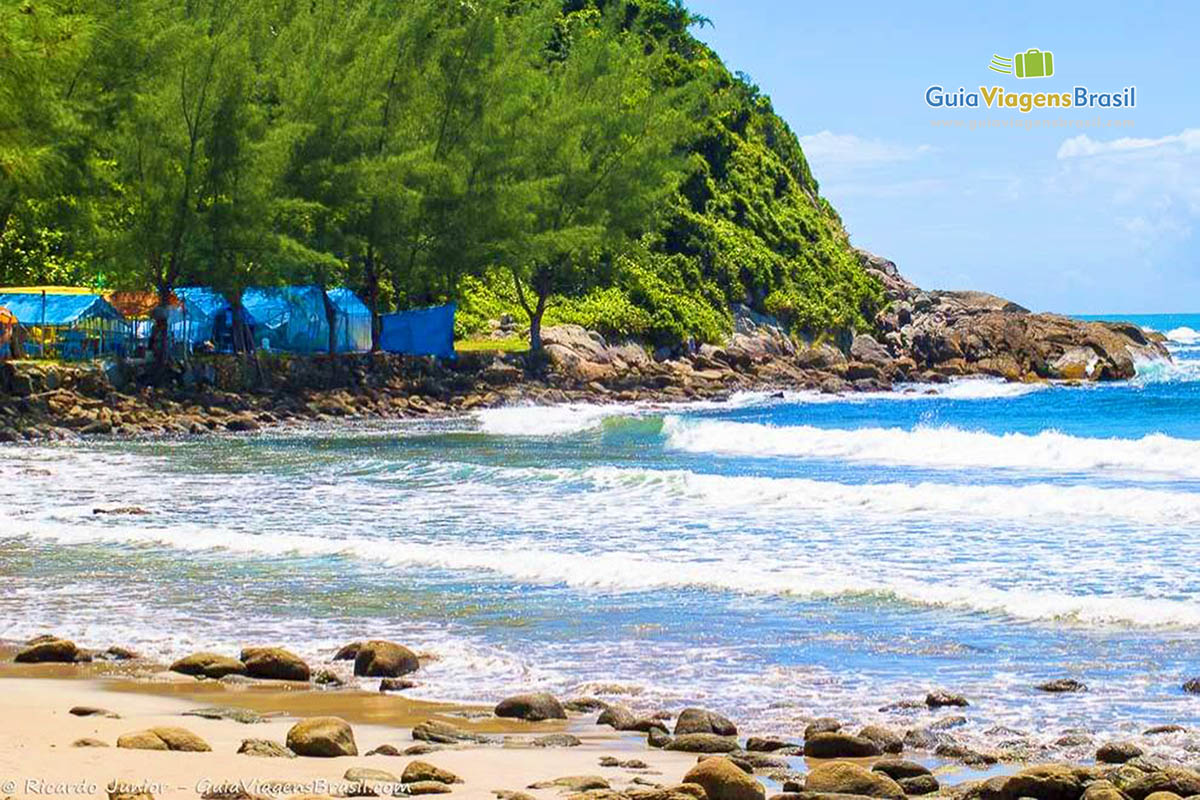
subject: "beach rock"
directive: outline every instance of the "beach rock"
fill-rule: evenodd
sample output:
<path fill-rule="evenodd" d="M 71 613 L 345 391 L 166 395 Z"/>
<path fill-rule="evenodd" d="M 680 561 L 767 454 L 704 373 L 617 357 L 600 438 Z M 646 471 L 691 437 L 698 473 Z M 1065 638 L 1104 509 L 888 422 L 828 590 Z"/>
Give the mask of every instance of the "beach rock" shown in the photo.
<path fill-rule="evenodd" d="M 1108 780 L 1096 780 L 1088 785 L 1081 796 L 1081 800 L 1128 800 L 1124 793 L 1119 790 Z"/>
<path fill-rule="evenodd" d="M 300 720 L 287 732 L 287 747 L 300 756 L 323 757 L 354 756 L 358 754 L 352 730 L 348 723 L 338 717 L 314 717 Z"/>
<path fill-rule="evenodd" d="M 246 675 L 246 666 L 239 660 L 211 652 L 199 652 L 181 658 L 170 665 L 169 670 L 187 675 L 217 679 L 230 675 Z"/>
<path fill-rule="evenodd" d="M 152 793 L 140 787 L 108 786 L 106 790 L 108 800 L 155 800 Z"/>
<path fill-rule="evenodd" d="M 320 669 L 312 674 L 312 681 L 316 686 L 339 687 L 345 685 L 341 677 L 331 670 L 327 669 Z M 383 679 L 386 681 L 391 679 Z"/>
<path fill-rule="evenodd" d="M 458 728 L 450 723 L 438 720 L 427 720 L 413 727 L 412 732 L 413 739 L 440 744 L 454 744 L 467 742 L 476 743 L 483 743 L 491 740 L 487 737 Z"/>
<path fill-rule="evenodd" d="M 271 740 L 261 739 L 244 739 L 236 753 L 258 757 L 285 758 L 295 758 L 296 754 L 282 744 Z"/>
<path fill-rule="evenodd" d="M 970 704 L 965 697 L 961 694 L 952 693 L 945 690 L 936 690 L 928 693 L 925 700 L 926 704 L 929 708 L 954 707 L 966 707 Z"/>
<path fill-rule="evenodd" d="M 379 692 L 385 692 L 402 691 L 416 687 L 417 683 L 411 680 L 402 678 L 383 678 L 380 683 Z"/>
<path fill-rule="evenodd" d="M 230 720 L 245 724 L 254 724 L 264 722 L 265 718 L 259 713 L 249 709 L 233 707 L 215 706 L 192 709 L 182 712 L 183 716 L 193 716 L 213 720 Z"/>
<path fill-rule="evenodd" d="M 445 784 L 455 784 L 464 782 L 461 778 L 449 771 L 423 761 L 412 761 L 406 767 L 400 779 L 401 783 L 411 783 L 425 781 L 434 781 Z"/>
<path fill-rule="evenodd" d="M 365 756 L 377 756 L 397 757 L 402 755 L 402 751 L 396 746 L 389 744 L 383 744 L 366 752 Z"/>
<path fill-rule="evenodd" d="M 1146 800 L 1182 800 L 1182 798 L 1177 794 L 1167 791 L 1159 791 L 1147 796 Z"/>
<path fill-rule="evenodd" d="M 410 746 L 404 749 L 402 755 L 409 756 L 425 755 L 443 749 L 444 745 L 422 742 Z"/>
<path fill-rule="evenodd" d="M 786 769 L 790 766 L 785 758 L 747 750 L 738 750 L 729 754 L 730 758 L 749 765 L 754 769 Z"/>
<path fill-rule="evenodd" d="M 932 774 L 928 768 L 914 761 L 901 759 L 881 759 L 871 766 L 872 771 L 879 772 L 897 781 L 907 778 L 913 778 Z"/>
<path fill-rule="evenodd" d="M 97 656 L 103 659 L 114 661 L 136 660 L 142 658 L 139 653 L 130 649 L 118 646 L 110 646 Z"/>
<path fill-rule="evenodd" d="M 601 712 L 596 721 L 596 725 L 606 725 L 618 730 L 632 730 L 637 718 L 626 706 L 618 703 L 608 704 Z"/>
<path fill-rule="evenodd" d="M 528 721 L 541 721 L 553 719 L 566 719 L 566 714 L 560 702 L 552 694 L 542 692 L 512 696 L 504 699 L 494 708 L 494 713 L 497 717 L 522 719 Z"/>
<path fill-rule="evenodd" d="M 652 748 L 663 748 L 672 743 L 673 739 L 666 731 L 657 728 L 653 728 L 647 732 L 647 745 Z"/>
<path fill-rule="evenodd" d="M 684 784 L 696 784 L 702 787 L 708 800 L 765 800 L 765 790 L 762 784 L 746 773 L 727 758 L 722 757 L 706 758 L 689 770 L 682 779 Z"/>
<path fill-rule="evenodd" d="M 1057 679 L 1038 684 L 1035 688 L 1041 691 L 1051 693 L 1066 693 L 1083 692 L 1087 690 L 1086 685 L 1077 680 L 1069 678 Z"/>
<path fill-rule="evenodd" d="M 1144 754 L 1144 750 L 1134 743 L 1127 741 L 1123 742 L 1107 742 L 1097 749 L 1095 756 L 1097 763 L 1122 764 Z"/>
<path fill-rule="evenodd" d="M 98 739 L 85 737 L 73 741 L 71 746 L 80 748 L 99 747 L 110 747 L 107 743 Z"/>
<path fill-rule="evenodd" d="M 450 793 L 453 790 L 446 784 L 434 781 L 422 781 L 404 784 L 404 793 L 408 795 L 418 795 Z"/>
<path fill-rule="evenodd" d="M 709 733 L 721 736 L 736 736 L 738 731 L 736 725 L 726 717 L 715 712 L 698 708 L 687 708 L 680 712 L 675 724 L 674 733 L 676 737 L 686 734 L 699 733 Z"/>
<path fill-rule="evenodd" d="M 944 758 L 956 760 L 968 765 L 988 765 L 997 763 L 999 759 L 994 753 L 977 750 L 967 745 L 954 741 L 944 741 L 935 748 L 934 753 Z"/>
<path fill-rule="evenodd" d="M 13 661 L 19 663 L 74 663 L 79 652 L 77 646 L 69 640 L 51 637 L 39 637 L 17 653 Z"/>
<path fill-rule="evenodd" d="M 691 733 L 675 737 L 661 747 L 665 750 L 702 753 L 727 753 L 740 749 L 736 738 L 707 733 Z"/>
<path fill-rule="evenodd" d="M 903 739 L 898 733 L 886 727 L 878 725 L 864 726 L 858 733 L 858 737 L 875 743 L 883 753 L 896 754 L 902 752 L 904 748 Z"/>
<path fill-rule="evenodd" d="M 554 747 L 574 747 L 579 746 L 583 743 L 578 737 L 571 734 L 561 733 L 551 734 L 535 738 L 531 741 L 531 745 L 535 747 L 547 748 Z"/>
<path fill-rule="evenodd" d="M 805 782 L 806 792 L 847 794 L 899 800 L 905 796 L 899 784 L 885 774 L 871 771 L 857 764 L 841 761 L 836 761 L 818 766 L 809 772 Z"/>
<path fill-rule="evenodd" d="M 851 758 L 868 757 L 881 755 L 883 751 L 876 742 L 862 737 L 836 732 L 816 733 L 811 737 L 806 738 L 804 745 L 804 753 L 806 757 L 817 758 Z"/>
<path fill-rule="evenodd" d="M 1174 724 L 1161 725 L 1153 726 L 1143 731 L 1143 735 L 1149 736 L 1152 735 L 1159 735 L 1186 732 L 1188 729 L 1183 726 Z"/>
<path fill-rule="evenodd" d="M 566 701 L 562 704 L 566 710 L 581 713 L 600 711 L 607 709 L 611 704 L 601 699 L 591 696 L 579 696 Z"/>
<path fill-rule="evenodd" d="M 285 649 L 278 647 L 251 647 L 242 649 L 240 658 L 245 666 L 247 675 L 253 678 L 292 681 L 309 681 L 311 674 L 309 666 L 298 656 Z"/>
<path fill-rule="evenodd" d="M 907 796 L 916 796 L 930 794 L 937 792 L 941 788 L 938 780 L 932 775 L 921 775 L 908 778 L 902 778 L 896 781 Z"/>
<path fill-rule="evenodd" d="M 806 739 L 820 733 L 829 733 L 841 731 L 842 723 L 836 719 L 828 717 L 822 717 L 811 721 L 805 728 L 804 735 Z"/>
<path fill-rule="evenodd" d="M 1200 773 L 1189 769 L 1171 767 L 1158 771 L 1149 773 L 1125 786 L 1124 791 L 1133 800 L 1144 800 L 1156 792 L 1171 792 L 1182 797 L 1189 797 L 1200 794 Z"/>
<path fill-rule="evenodd" d="M 343 775 L 343 780 L 353 783 L 381 782 L 386 783 L 398 783 L 401 781 L 393 774 L 387 771 L 371 768 L 355 767 L 347 770 Z"/>
<path fill-rule="evenodd" d="M 1200 677 L 1188 679 L 1182 686 L 1183 692 L 1194 694 L 1200 694 Z"/>
<path fill-rule="evenodd" d="M 1002 797 L 1006 800 L 1028 797 L 1037 800 L 1078 800 L 1083 793 L 1084 781 L 1078 772 L 1069 766 L 1060 764 L 1047 764 L 1024 769 L 1004 780 L 1002 787 Z"/>
<path fill-rule="evenodd" d="M 578 792 L 584 792 L 611 788 L 608 780 L 600 776 L 592 775 L 580 775 L 576 776 L 566 776 L 554 779 L 541 781 L 530 784 L 525 788 L 534 789 L 560 789 Z"/>
<path fill-rule="evenodd" d="M 68 713 L 74 716 L 83 717 L 101 717 L 113 719 L 119 719 L 120 715 L 104 708 L 89 706 L 75 706 L 70 708 Z"/>
<path fill-rule="evenodd" d="M 355 676 L 374 677 L 397 677 L 419 670 L 419 662 L 415 654 L 405 646 L 382 640 L 371 640 L 361 644 L 355 653 L 354 662 L 354 672 Z"/>
<path fill-rule="evenodd" d="M 210 752 L 211 748 L 202 738 L 183 728 L 162 726 L 123 735 L 118 738 L 116 746 L 123 749 L 156 750 L 184 752 Z"/>
<path fill-rule="evenodd" d="M 756 737 L 752 736 L 746 740 L 745 749 L 749 751 L 766 752 L 772 752 L 789 747 L 796 747 L 797 745 L 789 741 L 774 737 Z"/>
<path fill-rule="evenodd" d="M 362 646 L 362 642 L 353 642 L 342 646 L 331 659 L 335 661 L 353 661 L 356 659 L 358 652 Z"/>

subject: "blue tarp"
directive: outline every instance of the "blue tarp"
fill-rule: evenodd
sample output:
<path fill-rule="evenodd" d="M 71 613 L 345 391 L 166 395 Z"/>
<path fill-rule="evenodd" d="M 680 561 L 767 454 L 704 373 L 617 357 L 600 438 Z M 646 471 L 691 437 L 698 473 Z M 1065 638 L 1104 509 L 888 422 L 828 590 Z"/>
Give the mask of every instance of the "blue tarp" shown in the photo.
<path fill-rule="evenodd" d="M 442 306 L 398 312 L 382 316 L 381 346 L 384 351 L 412 355 L 427 355 L 455 359 L 454 342 L 454 320 L 456 305 L 452 303 Z"/>
<path fill-rule="evenodd" d="M 119 321 L 123 319 L 120 313 L 99 294 L 44 294 L 38 293 L 0 293 L 0 306 L 5 306 L 14 314 L 22 325 L 56 327 L 69 326 L 90 319 L 98 319 Z"/>
<path fill-rule="evenodd" d="M 336 347 L 339 352 L 365 352 L 371 348 L 371 311 L 349 288 L 341 287 L 327 291 L 327 295 L 337 311 L 338 318 Z"/>
<path fill-rule="evenodd" d="M 329 344 L 329 328 L 323 291 L 318 286 L 291 286 L 293 287 L 249 288 L 242 293 L 242 305 L 257 323 L 254 333 L 256 345 L 261 346 L 266 338 L 271 349 L 297 353 L 327 352 Z"/>

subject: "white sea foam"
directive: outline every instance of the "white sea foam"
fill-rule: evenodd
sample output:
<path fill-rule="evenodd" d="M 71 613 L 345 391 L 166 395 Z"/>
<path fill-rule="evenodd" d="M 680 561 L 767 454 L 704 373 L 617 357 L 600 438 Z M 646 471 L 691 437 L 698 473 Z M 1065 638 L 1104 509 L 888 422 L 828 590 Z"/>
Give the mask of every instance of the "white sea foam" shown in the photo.
<path fill-rule="evenodd" d="M 157 545 L 190 552 L 219 551 L 240 556 L 273 557 L 347 557 L 399 567 L 495 573 L 517 581 L 623 593 L 679 589 L 693 589 L 805 598 L 865 598 L 1000 614 L 1032 621 L 1060 620 L 1086 624 L 1132 624 L 1140 626 L 1200 625 L 1200 606 L 1193 602 L 1135 596 L 1082 594 L 1025 587 L 990 586 L 980 579 L 936 581 L 925 575 L 894 574 L 850 562 L 843 568 L 820 559 L 780 562 L 773 558 L 751 557 L 741 548 L 716 549 L 697 559 L 668 547 L 658 552 L 614 548 L 601 552 L 577 552 L 545 547 L 529 539 L 483 546 L 358 538 L 338 540 L 298 534 L 251 534 L 217 529 L 189 527 L 94 526 L 0 520 L 12 529 L 66 544 L 106 543 L 144 546 Z"/>
<path fill-rule="evenodd" d="M 504 436 L 560 436 L 581 432 L 597 427 L 605 418 L 639 413 L 636 406 L 581 404 L 566 404 L 550 406 L 524 405 L 485 409 L 475 413 L 480 432 L 491 435 Z"/>
<path fill-rule="evenodd" d="M 1165 336 L 1172 342 L 1187 345 L 1200 344 L 1200 332 L 1186 326 L 1182 326 L 1166 332 Z"/>
<path fill-rule="evenodd" d="M 1057 432 L 993 434 L 952 427 L 829 429 L 806 426 L 781 426 L 713 420 L 693 420 L 671 415 L 663 422 L 668 447 L 689 452 L 810 458 L 938 468 L 993 468 L 1071 473 L 1102 472 L 1149 478 L 1173 477 L 1200 478 L 1200 441 L 1153 434 L 1137 439 L 1077 437 Z"/>

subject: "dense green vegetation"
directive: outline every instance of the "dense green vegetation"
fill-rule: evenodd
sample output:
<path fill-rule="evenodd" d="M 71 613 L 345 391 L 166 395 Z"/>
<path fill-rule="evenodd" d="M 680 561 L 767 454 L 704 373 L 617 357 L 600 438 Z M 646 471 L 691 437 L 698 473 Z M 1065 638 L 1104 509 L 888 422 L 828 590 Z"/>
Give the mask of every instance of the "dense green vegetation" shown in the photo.
<path fill-rule="evenodd" d="M 297 283 L 352 285 L 376 312 L 457 298 L 460 333 L 473 334 L 504 313 L 522 319 L 536 348 L 542 323 L 568 322 L 665 345 L 718 339 L 731 328 L 731 302 L 778 314 L 803 332 L 863 327 L 881 302 L 879 289 L 858 267 L 836 213 L 821 196 L 794 135 L 749 80 L 733 74 L 688 31 L 700 21 L 674 0 L 163 0 L 15 0 L 0 8 L 0 284 L 70 283 L 108 288 L 154 289 L 165 300 L 176 285 L 211 284 L 237 302 L 246 286 Z"/>

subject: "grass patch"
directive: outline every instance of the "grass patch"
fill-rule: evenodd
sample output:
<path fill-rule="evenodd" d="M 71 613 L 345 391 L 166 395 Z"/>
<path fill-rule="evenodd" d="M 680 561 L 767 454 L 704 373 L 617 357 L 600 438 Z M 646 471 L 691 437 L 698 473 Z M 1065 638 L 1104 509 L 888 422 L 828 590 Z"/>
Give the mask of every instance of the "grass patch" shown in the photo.
<path fill-rule="evenodd" d="M 529 348 L 529 343 L 527 339 L 519 337 L 500 339 L 482 339 L 460 340 L 455 342 L 455 350 L 460 353 L 471 352 L 527 352 Z"/>

